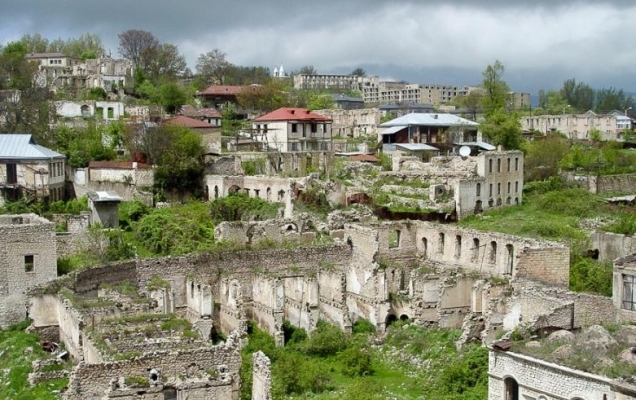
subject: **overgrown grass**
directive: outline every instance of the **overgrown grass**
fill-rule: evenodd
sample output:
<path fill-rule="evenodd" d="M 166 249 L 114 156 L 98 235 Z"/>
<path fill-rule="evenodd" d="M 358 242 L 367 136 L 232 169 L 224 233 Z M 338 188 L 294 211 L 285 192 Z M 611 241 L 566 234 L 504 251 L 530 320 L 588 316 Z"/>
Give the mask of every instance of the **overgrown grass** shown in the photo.
<path fill-rule="evenodd" d="M 27 333 L 23 330 L 28 326 L 30 322 L 25 322 L 13 325 L 4 330 L 0 330 L 0 371 L 4 371 L 0 375 L 0 398 L 16 400 L 52 400 L 61 398 L 60 394 L 55 392 L 64 389 L 68 383 L 68 378 L 49 380 L 32 387 L 28 383 L 27 378 L 32 369 L 31 362 L 37 359 L 45 359 L 50 358 L 49 354 L 44 352 L 39 344 L 39 339 L 37 335 Z"/>
<path fill-rule="evenodd" d="M 378 347 L 369 345 L 369 335 L 376 328 L 366 320 L 358 323 L 351 338 L 346 338 L 339 328 L 322 322 L 310 338 L 289 325 L 285 331 L 286 345 L 281 348 L 275 348 L 273 338 L 252 326 L 248 345 L 243 351 L 241 400 L 251 399 L 251 355 L 258 350 L 263 351 L 272 361 L 274 398 L 299 399 L 384 399 L 388 398 L 405 399 L 484 399 L 487 392 L 487 350 L 476 345 L 468 345 L 461 353 L 455 349 L 454 342 L 460 335 L 460 330 L 433 330 L 412 326 L 403 329 L 403 323 L 399 323 L 389 331 L 385 345 Z M 415 364 L 428 366 L 423 368 Z"/>

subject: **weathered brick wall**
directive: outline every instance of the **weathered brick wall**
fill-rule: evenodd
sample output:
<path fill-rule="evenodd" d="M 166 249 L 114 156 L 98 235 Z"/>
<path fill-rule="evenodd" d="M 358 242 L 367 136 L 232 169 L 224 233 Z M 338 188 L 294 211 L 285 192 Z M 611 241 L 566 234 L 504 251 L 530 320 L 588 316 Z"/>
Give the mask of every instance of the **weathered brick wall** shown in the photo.
<path fill-rule="evenodd" d="M 594 399 L 613 398 L 610 379 L 570 369 L 529 357 L 509 352 L 489 351 L 489 393 L 488 400 L 506 400 L 504 379 L 513 378 L 519 384 L 519 398 L 545 396 L 549 399 Z"/>
<path fill-rule="evenodd" d="M 0 328 L 5 327 L 10 324 L 24 320 L 27 310 L 27 298 L 24 293 L 30 288 L 52 280 L 57 277 L 57 247 L 55 237 L 55 224 L 34 214 L 21 214 L 19 215 L 4 215 L 0 217 Z"/>
<path fill-rule="evenodd" d="M 518 250 L 516 269 L 515 277 L 534 281 L 544 283 L 549 285 L 567 288 L 569 284 L 569 269 L 570 255 L 569 248 L 565 247 L 557 247 L 535 248 L 524 247 Z"/>
<path fill-rule="evenodd" d="M 596 183 L 595 188 L 596 189 L 595 193 L 603 194 L 612 193 L 632 193 L 636 192 L 636 174 L 623 174 L 619 175 L 609 175 L 593 177 Z M 594 185 L 591 185 L 591 189 L 593 189 Z"/>

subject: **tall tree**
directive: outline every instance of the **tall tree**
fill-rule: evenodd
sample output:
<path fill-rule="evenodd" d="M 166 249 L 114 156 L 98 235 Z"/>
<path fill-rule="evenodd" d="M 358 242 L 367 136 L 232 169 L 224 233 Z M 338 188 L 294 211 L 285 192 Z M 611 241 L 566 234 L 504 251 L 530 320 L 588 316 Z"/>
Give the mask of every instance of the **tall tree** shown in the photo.
<path fill-rule="evenodd" d="M 363 77 L 367 75 L 365 70 L 359 67 L 357 68 L 355 68 L 351 73 L 351 75 Z"/>
<path fill-rule="evenodd" d="M 250 86 L 241 91 L 237 96 L 237 100 L 240 106 L 248 110 L 255 112 L 262 112 L 264 113 L 275 110 L 288 104 L 286 93 L 282 84 L 279 80 L 270 80 L 262 85 L 254 86 Z"/>
<path fill-rule="evenodd" d="M 26 132 L 34 134 L 41 143 L 46 145 L 49 139 L 47 136 L 49 132 L 48 125 L 54 109 L 51 102 L 53 95 L 48 89 L 35 85 L 33 77 L 37 69 L 37 65 L 26 60 L 27 46 L 22 42 L 12 42 L 3 47 L 0 57 L 0 117 L 0 131 L 12 133 L 17 132 Z"/>
<path fill-rule="evenodd" d="M 618 110 L 623 111 L 629 108 L 634 108 L 635 105 L 634 100 L 631 96 L 627 96 L 622 89 L 617 91 L 614 87 L 599 89 L 596 93 L 596 97 L 595 112 L 600 113 L 607 113 L 613 110 Z"/>
<path fill-rule="evenodd" d="M 509 88 L 507 84 L 503 79 L 503 75 L 505 71 L 503 64 L 498 60 L 492 65 L 488 65 L 482 74 L 483 76 L 483 80 L 484 96 L 482 102 L 482 106 L 484 113 L 489 114 L 506 107 L 508 98 Z"/>
<path fill-rule="evenodd" d="M 49 42 L 47 49 L 48 52 L 59 52 L 75 58 L 82 59 L 95 58 L 104 53 L 104 50 L 101 39 L 97 34 L 86 33 L 77 38 L 70 38 L 66 40 L 59 38 Z"/>
<path fill-rule="evenodd" d="M 21 37 L 20 42 L 25 43 L 27 53 L 41 53 L 46 52 L 49 45 L 49 40 L 45 38 L 39 33 L 33 34 L 26 34 Z"/>
<path fill-rule="evenodd" d="M 574 109 L 582 112 L 594 109 L 595 97 L 595 91 L 589 85 L 582 82 L 578 82 L 573 78 L 565 80 L 563 86 L 560 91 L 560 92 L 566 103 L 570 105 Z"/>
<path fill-rule="evenodd" d="M 123 32 L 118 35 L 119 41 L 119 45 L 118 50 L 122 57 L 131 61 L 136 65 L 140 65 L 144 54 L 150 54 L 148 53 L 159 45 L 159 40 L 150 32 L 142 30 L 136 30 L 132 29 Z"/>
<path fill-rule="evenodd" d="M 302 67 L 301 67 L 298 73 L 298 74 L 303 75 L 317 75 L 318 73 L 316 69 L 313 65 L 306 65 Z"/>
<path fill-rule="evenodd" d="M 218 49 L 216 49 L 201 55 L 198 58 L 196 66 L 197 73 L 202 76 L 206 84 L 217 84 L 222 85 L 226 82 L 226 78 L 231 69 L 232 65 L 226 58 L 227 54 Z"/>
<path fill-rule="evenodd" d="M 476 121 L 478 112 L 480 112 L 482 100 L 484 95 L 483 91 L 479 89 L 475 90 L 471 90 L 467 95 L 458 98 L 458 102 L 461 107 L 464 108 L 473 121 Z"/>
<path fill-rule="evenodd" d="M 184 56 L 180 54 L 176 45 L 163 43 L 148 49 L 142 53 L 143 68 L 148 78 L 153 82 L 157 82 L 161 79 L 166 80 L 173 80 L 182 75 L 187 66 Z"/>

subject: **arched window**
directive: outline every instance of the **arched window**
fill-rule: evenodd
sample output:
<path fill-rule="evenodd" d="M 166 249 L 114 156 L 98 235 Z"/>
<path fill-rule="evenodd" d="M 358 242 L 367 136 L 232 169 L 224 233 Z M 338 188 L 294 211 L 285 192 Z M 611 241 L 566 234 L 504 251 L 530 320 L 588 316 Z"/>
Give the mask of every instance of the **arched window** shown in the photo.
<path fill-rule="evenodd" d="M 462 237 L 460 235 L 456 235 L 455 246 L 455 253 L 454 255 L 456 260 L 461 258 Z"/>
<path fill-rule="evenodd" d="M 500 173 L 501 171 L 501 159 L 497 159 L 497 172 Z"/>
<path fill-rule="evenodd" d="M 519 400 L 519 386 L 515 379 L 509 377 L 504 380 L 504 400 Z"/>
<path fill-rule="evenodd" d="M 442 231 L 439 235 L 438 252 L 440 253 L 444 253 L 444 249 L 445 235 Z"/>
<path fill-rule="evenodd" d="M 473 245 L 471 253 L 471 258 L 474 262 L 478 261 L 479 257 L 480 240 L 478 238 L 474 238 L 473 241 Z"/>
<path fill-rule="evenodd" d="M 489 161 L 489 173 L 492 173 L 493 171 L 493 161 L 491 158 Z"/>
<path fill-rule="evenodd" d="M 427 257 L 428 241 L 426 237 L 424 237 L 421 239 L 422 243 L 422 252 L 425 259 Z"/>
<path fill-rule="evenodd" d="M 477 183 L 476 188 L 476 196 L 480 196 L 481 194 L 481 183 Z"/>

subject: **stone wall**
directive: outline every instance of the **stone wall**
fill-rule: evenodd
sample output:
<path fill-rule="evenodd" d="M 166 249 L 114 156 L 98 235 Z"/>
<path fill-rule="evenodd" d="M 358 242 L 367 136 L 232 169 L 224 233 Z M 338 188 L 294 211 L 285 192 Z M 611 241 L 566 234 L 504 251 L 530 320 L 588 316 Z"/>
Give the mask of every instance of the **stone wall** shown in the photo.
<path fill-rule="evenodd" d="M 168 378 L 167 382 L 155 382 L 165 390 L 170 386 L 189 399 L 205 399 L 209 398 L 232 399 L 238 397 L 239 383 L 239 371 L 241 360 L 237 345 L 236 338 L 223 344 L 211 347 L 174 352 L 160 351 L 143 355 L 130 360 L 106 363 L 92 364 L 81 363 L 71 375 L 65 398 L 69 400 L 102 399 L 108 398 L 107 393 L 112 397 L 116 394 L 125 395 L 127 387 L 120 385 L 117 381 L 125 377 L 136 377 L 148 379 L 149 383 L 153 383 L 152 374 L 153 370 Z M 135 388 L 128 399 L 136 399 L 139 392 L 152 391 L 150 386 Z M 193 387 L 189 388 L 189 382 Z"/>
<path fill-rule="evenodd" d="M 375 135 L 377 130 L 377 126 L 380 122 L 381 114 L 379 108 L 366 108 L 364 109 L 342 110 L 338 109 L 318 110 L 316 112 L 332 120 L 332 126 L 331 130 L 334 137 L 340 136 L 343 137 L 358 137 L 362 135 Z"/>
<path fill-rule="evenodd" d="M 27 314 L 27 299 L 25 292 L 30 288 L 57 278 L 57 244 L 55 236 L 55 224 L 34 214 L 21 214 L 19 215 L 6 215 L 0 216 L 0 266 L 0 328 L 24 320 Z"/>
<path fill-rule="evenodd" d="M 308 175 L 309 172 L 314 171 L 324 170 L 327 166 L 332 164 L 334 156 L 332 152 L 302 151 L 304 152 L 239 152 L 231 155 L 215 156 L 209 156 L 206 160 L 206 175 L 245 175 L 244 162 L 249 161 L 257 161 L 262 170 L 256 172 L 263 175 L 272 176 L 280 175 L 285 176 L 295 176 L 302 177 Z"/>
<path fill-rule="evenodd" d="M 568 182 L 588 191 L 592 193 L 599 194 L 628 193 L 636 193 L 636 174 L 604 175 L 600 176 L 592 175 L 578 175 L 572 172 L 563 173 L 563 176 Z"/>
<path fill-rule="evenodd" d="M 544 396 L 546 400 L 579 399 L 615 399 L 612 382 L 609 378 L 590 374 L 511 352 L 504 352 L 491 350 L 489 354 L 489 391 L 488 400 L 507 400 L 512 397 L 506 397 L 506 382 L 517 387 L 519 399 L 534 399 Z"/>
<path fill-rule="evenodd" d="M 632 254 L 636 252 L 636 237 L 607 232 L 595 232 L 590 235 L 591 247 L 592 250 L 598 250 L 598 259 L 602 261 L 611 261 L 629 254 Z"/>
<path fill-rule="evenodd" d="M 253 354 L 253 366 L 252 389 L 252 400 L 272 400 L 271 387 L 271 383 L 272 379 L 271 374 L 271 361 L 263 352 L 259 351 Z"/>

